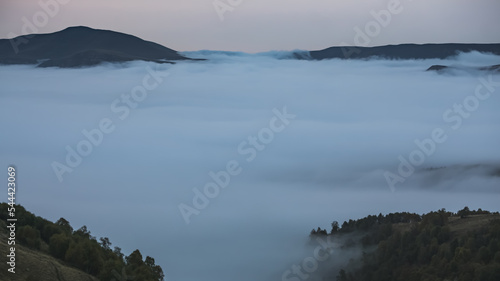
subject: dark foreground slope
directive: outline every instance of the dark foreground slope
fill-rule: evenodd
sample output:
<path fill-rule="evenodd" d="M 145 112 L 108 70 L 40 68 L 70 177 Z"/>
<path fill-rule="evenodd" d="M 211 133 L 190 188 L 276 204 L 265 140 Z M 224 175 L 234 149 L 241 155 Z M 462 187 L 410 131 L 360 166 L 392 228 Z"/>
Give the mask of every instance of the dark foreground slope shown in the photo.
<path fill-rule="evenodd" d="M 19 281 L 47 281 L 60 280 L 83 281 L 98 281 L 97 278 L 75 268 L 69 266 L 49 255 L 39 251 L 32 250 L 27 247 L 20 245 L 16 245 L 16 269 L 14 274 L 7 271 L 8 265 L 3 261 L 0 267 L 0 280 Z M 7 245 L 7 235 L 0 233 L 0 249 L 8 249 L 12 246 Z M 6 251 L 2 251 L 3 255 Z"/>
<path fill-rule="evenodd" d="M 389 59 L 444 59 L 455 55 L 460 52 L 468 52 L 475 51 L 500 55 L 500 44 L 425 44 L 421 45 L 415 44 L 402 44 L 400 45 L 392 45 L 373 47 L 331 47 L 326 49 L 310 52 L 310 57 L 315 60 L 331 59 L 335 58 L 342 59 L 364 59 L 372 57 L 379 57 Z"/>
<path fill-rule="evenodd" d="M 41 61 L 40 67 L 77 67 L 97 65 L 103 62 L 123 62 L 135 60 L 166 62 L 189 59 L 180 55 L 176 51 L 155 43 L 143 40 L 134 36 L 122 33 L 79 26 L 80 27 L 70 27 L 58 32 L 46 34 L 35 34 L 0 40 L 0 64 L 37 64 Z"/>
<path fill-rule="evenodd" d="M 155 281 L 164 281 L 164 276 L 162 268 L 155 264 L 155 260 L 148 255 L 144 260 L 140 251 L 136 250 L 127 256 L 121 253 L 121 249 L 117 247 L 111 248 L 111 243 L 107 237 L 96 239 L 85 226 L 74 231 L 69 222 L 62 218 L 54 223 L 28 212 L 21 206 L 15 205 L 15 245 L 6 245 L 13 242 L 7 238 L 12 235 L 6 224 L 10 226 L 9 206 L 5 203 L 0 203 L 0 248 L 4 257 L 0 265 L 0 280 L 18 281 L 50 281 L 54 280 L 65 281 L 92 281 L 131 280 L 127 278 L 133 276 L 134 280 Z M 13 266 L 6 263 L 7 255 L 11 253 L 10 247 L 15 247 L 15 274 L 8 271 Z"/>
<path fill-rule="evenodd" d="M 341 227 L 334 223 L 331 234 L 321 229 L 315 230 L 311 233 L 312 237 L 320 236 L 355 237 L 356 241 L 344 247 L 353 247 L 362 249 L 363 254 L 358 260 L 352 260 L 341 271 L 337 267 L 334 271 L 329 264 L 319 274 L 318 278 L 324 280 L 351 281 L 357 280 L 382 281 L 419 281 L 423 280 L 436 281 L 448 280 L 467 281 L 500 281 L 500 214 L 480 210 L 471 212 L 467 207 L 455 214 L 442 210 L 422 215 L 406 213 L 395 213 L 387 215 L 370 216 L 355 221 L 351 220 L 343 223 Z"/>

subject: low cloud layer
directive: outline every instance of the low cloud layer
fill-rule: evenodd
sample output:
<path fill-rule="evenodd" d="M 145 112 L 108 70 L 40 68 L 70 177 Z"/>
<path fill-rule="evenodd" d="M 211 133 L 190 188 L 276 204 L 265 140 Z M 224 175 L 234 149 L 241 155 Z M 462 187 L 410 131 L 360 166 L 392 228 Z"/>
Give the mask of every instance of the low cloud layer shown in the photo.
<path fill-rule="evenodd" d="M 52 221 L 64 216 L 77 228 L 84 224 L 97 236 L 107 236 L 128 254 L 136 248 L 156 259 L 170 280 L 277 280 L 294 263 L 313 254 L 306 245 L 308 232 L 317 225 L 327 229 L 332 221 L 398 211 L 423 212 L 444 208 L 455 211 L 466 206 L 498 211 L 498 196 L 500 184 L 499 75 L 484 72 L 445 74 L 424 71 L 432 64 L 484 66 L 500 64 L 500 57 L 479 53 L 463 54 L 448 60 L 390 61 L 385 60 L 353 61 L 334 60 L 318 61 L 277 60 L 286 56 L 282 53 L 248 54 L 210 52 L 188 53 L 189 56 L 209 58 L 203 62 L 184 62 L 173 65 L 134 63 L 68 70 L 35 68 L 31 66 L 0 66 L 0 124 L 2 128 L 1 162 L 3 167 L 13 163 L 19 168 L 17 202 Z M 59 181 L 53 167 L 54 161 L 67 166 L 67 146 L 76 151 L 79 143 L 88 139 L 81 131 L 99 130 L 103 119 L 110 120 L 113 130 L 102 134 L 102 141 Z M 237 162 L 241 172 L 231 176 L 228 184 L 201 209 L 194 207 L 195 189 L 203 192 L 206 185 L 215 181 L 209 172 L 227 171 L 230 160 Z M 184 204 L 198 210 L 186 225 L 178 204 Z M 282 122 L 272 120 L 283 109 L 294 116 L 280 131 Z M 389 187 L 386 176 L 387 171 L 404 179 Z M 147 90 L 138 101 L 125 97 L 139 91 L 139 86 Z M 405 166 L 400 173 L 401 157 L 412 165 L 413 171 Z M 461 106 L 467 117 L 458 112 L 456 105 Z M 480 84 L 481 88 L 481 100 L 475 93 Z M 415 142 L 427 144 L 427 152 Z M 433 135 L 436 129 L 442 130 L 439 136 Z M 253 136 L 259 145 L 251 145 Z M 421 164 L 417 154 L 424 156 Z"/>

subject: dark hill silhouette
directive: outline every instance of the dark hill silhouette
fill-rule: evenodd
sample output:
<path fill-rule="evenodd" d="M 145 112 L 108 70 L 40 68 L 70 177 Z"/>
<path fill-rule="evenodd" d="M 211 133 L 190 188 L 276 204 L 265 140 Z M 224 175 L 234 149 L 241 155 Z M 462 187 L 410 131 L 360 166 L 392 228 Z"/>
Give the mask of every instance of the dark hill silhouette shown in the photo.
<path fill-rule="evenodd" d="M 44 60 L 39 66 L 44 67 L 56 66 L 61 67 L 73 67 L 90 66 L 105 62 L 123 62 L 135 60 L 152 61 L 163 63 L 175 60 L 187 60 L 176 51 L 155 43 L 143 40 L 134 36 L 122 33 L 106 30 L 93 29 L 88 27 L 79 26 L 77 27 L 70 27 L 58 32 L 46 34 L 35 34 L 0 40 L 0 64 L 37 64 Z"/>
<path fill-rule="evenodd" d="M 458 66 L 451 66 L 437 65 L 433 65 L 426 70 L 426 71 L 430 71 L 443 72 L 450 70 L 455 70 L 476 71 L 483 71 L 496 72 L 500 72 L 500 65 L 496 65 L 480 67 L 476 67 Z"/>
<path fill-rule="evenodd" d="M 344 59 L 364 59 L 372 57 L 378 57 L 390 59 L 444 59 L 455 55 L 459 52 L 468 52 L 475 51 L 500 55 L 500 44 L 425 44 L 421 45 L 417 44 L 402 44 L 400 45 L 390 45 L 374 47 L 331 47 L 326 49 L 310 52 L 310 57 L 314 60 L 331 59 L 335 58 Z"/>

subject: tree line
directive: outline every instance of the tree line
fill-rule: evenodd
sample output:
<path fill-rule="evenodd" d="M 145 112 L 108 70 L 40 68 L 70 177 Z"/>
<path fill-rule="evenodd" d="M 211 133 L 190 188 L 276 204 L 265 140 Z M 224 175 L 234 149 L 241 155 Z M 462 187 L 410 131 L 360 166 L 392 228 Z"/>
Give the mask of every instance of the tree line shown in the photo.
<path fill-rule="evenodd" d="M 164 274 L 162 268 L 155 264 L 154 258 L 147 256 L 144 260 L 139 250 L 133 251 L 129 256 L 125 256 L 119 247 L 111 248 L 111 243 L 108 237 L 101 237 L 98 241 L 84 225 L 75 231 L 66 219 L 61 218 L 54 223 L 33 214 L 20 205 L 16 205 L 17 228 L 16 233 L 16 242 L 35 250 L 43 251 L 71 266 L 75 267 L 103 281 L 111 281 L 124 273 L 135 280 L 154 281 L 164 281 Z M 8 203 L 0 203 L 0 219 L 6 221 L 8 217 Z"/>
<path fill-rule="evenodd" d="M 471 210 L 466 207 L 456 213 L 448 212 L 444 209 L 421 215 L 409 213 L 393 213 L 386 215 L 370 216 L 357 220 L 349 220 L 339 226 L 338 222 L 334 221 L 330 232 L 320 228 L 311 230 L 311 236 L 342 235 L 358 234 L 359 240 L 350 243 L 349 247 L 362 247 L 363 254 L 360 260 L 351 261 L 348 266 L 341 270 L 336 277 L 324 276 L 323 280 L 350 281 L 400 281 L 438 281 L 446 280 L 469 281 L 500 281 L 500 218 L 499 214 L 481 210 Z M 489 215 L 487 220 L 478 227 L 473 227 L 472 220 L 482 217 Z M 455 223 L 450 224 L 452 216 Z"/>

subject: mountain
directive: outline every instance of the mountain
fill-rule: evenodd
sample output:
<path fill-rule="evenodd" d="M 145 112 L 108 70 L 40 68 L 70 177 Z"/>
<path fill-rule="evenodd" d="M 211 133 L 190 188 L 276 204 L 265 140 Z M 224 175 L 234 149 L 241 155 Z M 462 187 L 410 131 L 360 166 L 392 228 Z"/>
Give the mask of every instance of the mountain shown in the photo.
<path fill-rule="evenodd" d="M 379 57 L 389 59 L 444 59 L 455 55 L 459 52 L 468 52 L 475 51 L 500 55 L 500 44 L 425 44 L 421 45 L 415 44 L 402 44 L 400 45 L 390 45 L 374 47 L 331 47 L 326 49 L 314 51 L 310 51 L 310 55 L 311 59 L 316 60 L 331 59 L 335 58 L 344 59 L 364 59 L 372 57 Z"/>
<path fill-rule="evenodd" d="M 68 27 L 62 31 L 46 34 L 37 34 L 25 35 L 10 39 L 0 39 L 0 64 L 35 64 L 39 67 L 53 67 L 70 68 L 92 66 L 105 62 L 124 62 L 136 60 L 149 61 L 160 63 L 173 63 L 178 60 L 193 60 L 181 55 L 176 51 L 156 43 L 144 40 L 134 36 L 114 31 L 94 29 L 82 26 Z M 500 44 L 402 44 L 373 47 L 357 47 L 353 46 L 333 47 L 321 50 L 306 52 L 293 52 L 290 58 L 312 60 L 318 60 L 338 58 L 343 59 L 364 59 L 372 57 L 379 57 L 389 59 L 429 59 L 433 58 L 444 59 L 455 55 L 459 52 L 468 52 L 475 51 L 500 55 Z"/>
<path fill-rule="evenodd" d="M 136 60 L 151 61 L 162 63 L 174 63 L 170 61 L 190 59 L 181 55 L 176 51 L 155 43 L 143 40 L 134 36 L 122 33 L 106 30 L 93 29 L 88 27 L 80 26 L 76 27 L 70 27 L 58 32 L 46 34 L 32 34 L 9 39 L 0 39 L 0 64 L 36 64 L 40 67 L 55 67 L 70 68 L 96 65 L 105 62 L 124 62 Z"/>

